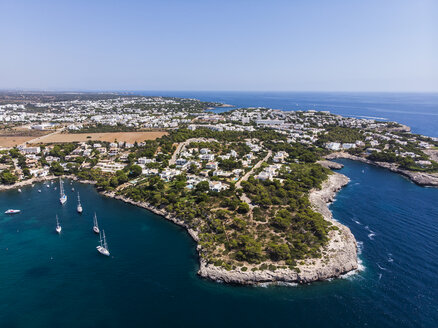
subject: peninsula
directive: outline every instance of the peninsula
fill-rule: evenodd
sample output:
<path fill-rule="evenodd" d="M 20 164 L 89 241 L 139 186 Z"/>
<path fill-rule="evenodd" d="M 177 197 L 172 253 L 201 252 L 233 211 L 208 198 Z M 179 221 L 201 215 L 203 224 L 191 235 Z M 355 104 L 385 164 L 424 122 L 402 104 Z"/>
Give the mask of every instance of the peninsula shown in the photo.
<path fill-rule="evenodd" d="M 185 228 L 196 242 L 200 261 L 199 275 L 209 279 L 238 284 L 281 283 L 305 283 L 337 277 L 358 268 L 356 241 L 349 229 L 333 219 L 327 206 L 338 190 L 348 183 L 348 178 L 330 170 L 340 167 L 328 159 L 347 158 L 381 166 L 404 175 L 419 185 L 438 186 L 437 139 L 411 133 L 408 127 L 392 122 L 343 117 L 320 111 L 283 111 L 266 108 L 241 108 L 219 113 L 210 110 L 222 104 L 187 99 L 110 94 L 41 95 L 32 94 L 28 99 L 22 93 L 16 100 L 13 95 L 0 97 L 0 147 L 0 189 L 12 188 L 42 180 L 63 176 L 94 184 L 104 195 L 146 208 Z"/>

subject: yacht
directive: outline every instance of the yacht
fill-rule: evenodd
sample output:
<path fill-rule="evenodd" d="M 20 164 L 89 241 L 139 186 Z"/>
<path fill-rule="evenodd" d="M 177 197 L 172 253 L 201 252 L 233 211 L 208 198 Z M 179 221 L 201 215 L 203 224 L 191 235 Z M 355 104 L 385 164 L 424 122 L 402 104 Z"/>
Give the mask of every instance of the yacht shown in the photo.
<path fill-rule="evenodd" d="M 59 220 L 57 214 L 56 217 L 56 223 L 57 221 L 56 229 L 55 229 L 58 234 L 60 234 L 62 229 L 59 223 Z"/>
<path fill-rule="evenodd" d="M 79 191 L 78 194 L 78 200 L 77 211 L 78 213 L 82 213 L 83 211 L 82 204 L 81 206 Z"/>
<path fill-rule="evenodd" d="M 60 202 L 62 205 L 66 203 L 67 199 L 67 196 L 65 195 L 63 186 L 63 182 L 60 177 L 59 181 L 60 183 Z"/>
<path fill-rule="evenodd" d="M 100 237 L 100 245 L 96 247 L 97 251 L 103 255 L 108 256 L 110 255 L 110 252 L 108 251 L 108 247 L 107 245 L 104 231 L 102 231 L 102 235 Z"/>
<path fill-rule="evenodd" d="M 100 234 L 100 230 L 99 230 L 97 218 L 96 213 L 95 214 L 93 221 L 93 230 L 96 234 Z"/>
<path fill-rule="evenodd" d="M 11 209 L 7 209 L 9 210 L 5 211 L 5 214 L 17 214 L 21 212 L 21 210 Z"/>

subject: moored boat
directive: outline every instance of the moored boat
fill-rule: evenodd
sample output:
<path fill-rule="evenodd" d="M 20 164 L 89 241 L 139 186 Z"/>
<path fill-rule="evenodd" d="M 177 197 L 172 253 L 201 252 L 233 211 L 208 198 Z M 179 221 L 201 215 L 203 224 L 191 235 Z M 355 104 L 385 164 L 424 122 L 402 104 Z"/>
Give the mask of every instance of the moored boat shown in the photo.
<path fill-rule="evenodd" d="M 59 181 L 60 183 L 60 202 L 62 205 L 66 203 L 67 199 L 67 196 L 65 195 L 63 186 L 63 182 L 60 177 Z"/>
<path fill-rule="evenodd" d="M 13 209 L 7 209 L 9 210 L 5 211 L 5 214 L 17 214 L 21 212 L 21 210 Z"/>
<path fill-rule="evenodd" d="M 55 229 L 58 234 L 60 234 L 62 229 L 61 225 L 60 227 L 58 216 L 56 214 L 56 220 L 57 224 Z"/>
<path fill-rule="evenodd" d="M 96 213 L 95 213 L 93 221 L 93 231 L 97 234 L 101 233 L 100 232 L 98 225 L 98 223 Z"/>
<path fill-rule="evenodd" d="M 77 211 L 78 213 L 82 213 L 83 211 L 82 204 L 81 206 L 79 191 L 78 194 L 78 200 Z"/>
<path fill-rule="evenodd" d="M 102 235 L 100 237 L 100 245 L 96 247 L 97 251 L 103 255 L 108 256 L 110 255 L 106 241 L 106 239 L 104 231 L 102 231 Z"/>

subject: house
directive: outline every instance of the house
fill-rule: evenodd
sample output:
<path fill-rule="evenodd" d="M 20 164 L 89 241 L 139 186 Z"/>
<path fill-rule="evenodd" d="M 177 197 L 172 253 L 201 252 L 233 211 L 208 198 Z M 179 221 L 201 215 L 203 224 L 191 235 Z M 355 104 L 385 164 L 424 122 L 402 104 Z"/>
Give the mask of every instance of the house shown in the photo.
<path fill-rule="evenodd" d="M 117 156 L 118 152 L 118 148 L 110 148 L 109 152 L 108 153 L 109 156 Z"/>
<path fill-rule="evenodd" d="M 341 149 L 341 144 L 336 142 L 330 142 L 325 145 L 326 148 L 330 150 L 334 150 L 337 151 Z"/>
<path fill-rule="evenodd" d="M 344 143 L 343 145 L 342 143 L 342 148 L 345 149 L 351 149 L 356 148 L 356 144 L 354 143 Z"/>
<path fill-rule="evenodd" d="M 172 169 L 165 169 L 164 171 L 159 174 L 162 179 L 166 181 L 169 181 L 174 177 L 181 174 L 181 172 L 180 170 Z"/>
<path fill-rule="evenodd" d="M 216 170 L 218 166 L 217 162 L 209 162 L 206 164 L 206 168 L 209 169 Z"/>
<path fill-rule="evenodd" d="M 140 157 L 139 159 L 138 157 L 137 163 L 140 165 L 149 164 L 147 163 L 155 162 L 155 159 L 151 159 L 144 157 Z"/>
<path fill-rule="evenodd" d="M 27 154 L 37 154 L 41 152 L 41 148 L 39 146 L 37 147 L 23 147 L 22 146 L 21 151 Z"/>
<path fill-rule="evenodd" d="M 178 166 L 183 166 L 188 163 L 187 159 L 182 158 L 178 158 L 175 163 Z"/>
<path fill-rule="evenodd" d="M 283 163 L 288 156 L 288 152 L 287 154 L 285 151 L 282 151 L 278 152 L 274 155 L 273 160 L 276 163 Z"/>
<path fill-rule="evenodd" d="M 214 154 L 202 154 L 198 157 L 202 160 L 207 161 L 213 161 L 215 157 Z"/>
<path fill-rule="evenodd" d="M 125 167 L 125 164 L 118 163 L 108 160 L 101 160 L 96 164 L 95 168 L 99 168 L 103 172 L 115 173 L 116 171 L 121 170 Z"/>
<path fill-rule="evenodd" d="M 228 186 L 220 181 L 209 181 L 209 186 L 211 191 L 220 192 L 227 189 L 228 187 Z"/>

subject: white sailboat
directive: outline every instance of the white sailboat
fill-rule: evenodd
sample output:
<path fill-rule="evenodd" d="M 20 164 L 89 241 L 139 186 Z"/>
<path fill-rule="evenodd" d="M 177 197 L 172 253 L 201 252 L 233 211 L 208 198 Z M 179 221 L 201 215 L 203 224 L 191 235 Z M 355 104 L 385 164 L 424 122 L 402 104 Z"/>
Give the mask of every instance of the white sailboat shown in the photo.
<path fill-rule="evenodd" d="M 99 254 L 100 252 L 102 255 L 109 256 L 110 254 L 106 241 L 105 235 L 104 231 L 102 231 L 102 235 L 100 237 L 100 245 L 95 248 L 98 250 Z"/>
<path fill-rule="evenodd" d="M 78 194 L 78 200 L 77 211 L 78 213 L 82 213 L 83 211 L 82 204 L 81 206 L 79 191 Z"/>
<path fill-rule="evenodd" d="M 57 214 L 56 217 L 56 223 L 57 221 L 56 229 L 55 229 L 58 234 L 60 234 L 62 229 L 59 223 L 59 220 Z"/>
<path fill-rule="evenodd" d="M 21 210 L 13 209 L 7 209 L 9 210 L 5 211 L 5 214 L 17 214 L 21 212 Z"/>
<path fill-rule="evenodd" d="M 65 195 L 63 186 L 63 182 L 60 177 L 59 181 L 60 183 L 60 202 L 62 205 L 66 203 L 67 199 L 67 196 Z"/>
<path fill-rule="evenodd" d="M 93 221 L 93 230 L 96 234 L 100 234 L 100 230 L 99 230 L 97 218 L 96 213 L 95 213 Z"/>

